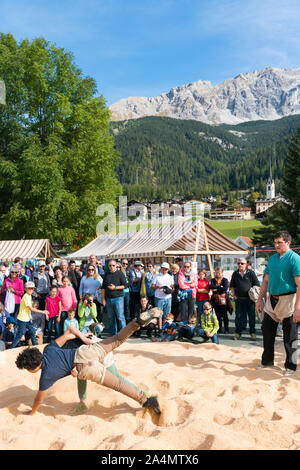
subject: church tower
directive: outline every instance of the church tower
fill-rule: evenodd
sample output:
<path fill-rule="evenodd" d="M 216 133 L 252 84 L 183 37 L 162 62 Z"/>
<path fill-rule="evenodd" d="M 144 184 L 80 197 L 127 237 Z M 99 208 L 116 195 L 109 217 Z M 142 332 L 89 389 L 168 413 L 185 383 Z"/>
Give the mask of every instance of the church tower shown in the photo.
<path fill-rule="evenodd" d="M 270 161 L 270 172 L 269 177 L 267 181 L 266 190 L 266 198 L 267 200 L 276 198 L 275 197 L 275 182 L 272 177 L 272 171 L 271 162 L 271 158 Z"/>

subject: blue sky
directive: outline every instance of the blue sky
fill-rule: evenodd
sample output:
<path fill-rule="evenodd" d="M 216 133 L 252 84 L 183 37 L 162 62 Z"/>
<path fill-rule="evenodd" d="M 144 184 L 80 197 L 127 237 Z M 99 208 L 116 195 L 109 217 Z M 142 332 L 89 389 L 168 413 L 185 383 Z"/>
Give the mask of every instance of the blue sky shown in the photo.
<path fill-rule="evenodd" d="M 214 85 L 239 74 L 263 69 L 268 66 L 287 68 L 300 68 L 300 0 L 116 0 L 54 0 L 50 3 L 44 0 L 0 0 L 0 30 L 5 33 L 10 32 L 18 40 L 40 36 L 72 52 L 76 64 L 84 74 L 96 79 L 99 93 L 103 94 L 109 105 L 120 99 L 130 96 L 154 96 L 168 91 L 173 87 L 199 80 L 209 80 Z"/>

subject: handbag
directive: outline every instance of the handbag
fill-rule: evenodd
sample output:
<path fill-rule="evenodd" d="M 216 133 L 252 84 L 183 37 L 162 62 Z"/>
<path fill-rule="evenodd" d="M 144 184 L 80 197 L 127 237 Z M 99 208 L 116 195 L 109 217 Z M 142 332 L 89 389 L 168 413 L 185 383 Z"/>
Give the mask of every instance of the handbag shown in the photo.
<path fill-rule="evenodd" d="M 13 314 L 15 309 L 15 297 L 14 293 L 9 290 L 11 289 L 7 289 L 5 299 L 4 308 L 5 306 L 5 311 L 10 314 Z"/>
<path fill-rule="evenodd" d="M 226 296 L 223 296 L 219 294 L 217 294 L 218 303 L 221 307 L 222 306 L 227 304 Z"/>

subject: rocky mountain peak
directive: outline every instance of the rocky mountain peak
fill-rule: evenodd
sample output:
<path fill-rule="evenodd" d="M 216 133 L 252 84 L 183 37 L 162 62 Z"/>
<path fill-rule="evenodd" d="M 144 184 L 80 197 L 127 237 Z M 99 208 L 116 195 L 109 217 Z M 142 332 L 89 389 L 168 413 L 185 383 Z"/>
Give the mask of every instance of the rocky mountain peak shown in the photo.
<path fill-rule="evenodd" d="M 233 78 L 228 79 L 218 85 L 213 85 L 208 81 L 198 81 L 175 87 L 168 92 L 155 97 L 129 97 L 121 100 L 110 106 L 113 121 L 141 118 L 147 116 L 164 116 L 181 119 L 190 119 L 212 124 L 236 124 L 247 121 L 260 120 L 273 120 L 294 114 L 300 114 L 300 69 L 284 69 L 268 67 L 263 70 L 250 73 L 242 73 Z"/>

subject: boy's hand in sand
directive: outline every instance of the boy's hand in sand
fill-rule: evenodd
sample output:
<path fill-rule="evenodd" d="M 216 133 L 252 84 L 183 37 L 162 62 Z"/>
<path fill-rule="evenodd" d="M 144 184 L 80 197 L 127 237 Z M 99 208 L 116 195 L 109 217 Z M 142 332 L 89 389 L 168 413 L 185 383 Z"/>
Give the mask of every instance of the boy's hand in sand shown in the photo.
<path fill-rule="evenodd" d="M 75 378 L 78 376 L 78 372 L 75 366 L 71 371 L 71 375 Z"/>

